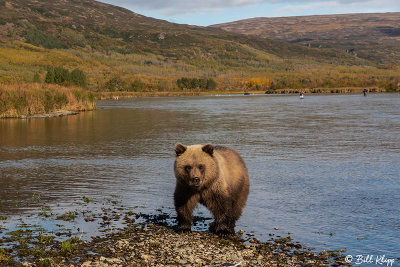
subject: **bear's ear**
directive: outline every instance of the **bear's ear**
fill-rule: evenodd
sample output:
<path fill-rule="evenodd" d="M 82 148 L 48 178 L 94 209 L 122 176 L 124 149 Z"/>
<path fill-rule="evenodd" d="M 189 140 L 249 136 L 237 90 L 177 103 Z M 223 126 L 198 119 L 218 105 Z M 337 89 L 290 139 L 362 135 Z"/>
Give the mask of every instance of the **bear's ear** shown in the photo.
<path fill-rule="evenodd" d="M 212 144 L 207 144 L 202 147 L 202 151 L 206 152 L 207 153 L 211 156 L 213 156 L 213 154 L 214 148 Z"/>
<path fill-rule="evenodd" d="M 175 148 L 176 156 L 180 156 L 181 155 L 186 151 L 187 147 L 180 143 L 179 143 L 175 145 Z"/>

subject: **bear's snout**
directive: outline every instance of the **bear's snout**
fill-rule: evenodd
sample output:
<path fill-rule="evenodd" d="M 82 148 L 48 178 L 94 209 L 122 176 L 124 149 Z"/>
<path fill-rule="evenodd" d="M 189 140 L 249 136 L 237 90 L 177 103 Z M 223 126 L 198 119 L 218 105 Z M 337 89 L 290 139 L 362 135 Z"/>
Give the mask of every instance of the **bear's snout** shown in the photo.
<path fill-rule="evenodd" d="M 192 182 L 196 184 L 199 184 L 200 182 L 200 178 L 198 177 L 194 177 L 193 179 L 192 177 Z"/>
<path fill-rule="evenodd" d="M 200 184 L 200 177 L 196 177 L 198 176 L 194 177 L 191 179 L 190 178 L 191 181 L 194 186 L 199 186 Z"/>

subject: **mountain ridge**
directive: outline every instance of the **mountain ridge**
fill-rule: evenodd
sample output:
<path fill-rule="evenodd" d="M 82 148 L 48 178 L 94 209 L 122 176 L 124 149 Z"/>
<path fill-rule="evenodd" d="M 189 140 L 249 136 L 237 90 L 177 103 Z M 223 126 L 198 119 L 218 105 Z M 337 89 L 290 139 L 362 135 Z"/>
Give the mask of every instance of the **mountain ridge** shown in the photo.
<path fill-rule="evenodd" d="M 265 17 L 252 18 L 231 22 L 213 25 L 210 27 L 220 28 L 227 31 L 277 40 L 281 40 L 310 47 L 322 48 L 322 47 L 339 49 L 366 59 L 383 64 L 387 63 L 392 64 L 397 64 L 400 60 L 400 12 L 387 12 L 385 13 L 361 13 L 326 15 L 298 16 L 269 18 Z"/>

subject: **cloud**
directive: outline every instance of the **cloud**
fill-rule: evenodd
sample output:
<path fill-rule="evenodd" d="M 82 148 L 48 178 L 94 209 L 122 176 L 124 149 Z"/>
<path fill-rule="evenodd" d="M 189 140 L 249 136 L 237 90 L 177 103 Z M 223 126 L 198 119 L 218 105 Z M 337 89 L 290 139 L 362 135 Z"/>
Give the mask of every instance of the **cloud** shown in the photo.
<path fill-rule="evenodd" d="M 271 4 L 275 6 L 278 5 L 282 7 L 281 11 L 293 12 L 306 9 L 318 7 L 323 8 L 328 11 L 330 7 L 336 10 L 349 8 L 356 9 L 381 8 L 383 7 L 396 9 L 392 11 L 400 11 L 400 0 L 145 0 L 100 0 L 100 1 L 124 7 L 133 10 L 142 10 L 151 11 L 166 16 L 173 16 L 186 15 L 192 13 L 219 11 L 225 9 L 247 7 L 256 4 Z"/>
<path fill-rule="evenodd" d="M 144 1 L 140 0 L 99 0 L 102 2 L 108 3 L 127 8 L 133 10 L 146 10 L 155 11 L 160 14 L 165 15 L 178 15 L 208 11 L 217 11 L 224 8 L 233 8 L 252 4 L 262 2 L 262 0 L 232 0 L 228 1 L 224 0 L 159 0 L 148 0 Z"/>
<path fill-rule="evenodd" d="M 222 0 L 155 0 L 148 0 L 144 1 L 140 0 L 99 0 L 102 2 L 108 3 L 127 8 L 133 10 L 144 10 L 155 11 L 160 14 L 165 15 L 180 15 L 184 14 L 201 12 L 210 11 L 217 11 L 226 8 L 234 8 L 253 4 L 263 2 L 263 0 L 228 0 L 230 1 Z"/>

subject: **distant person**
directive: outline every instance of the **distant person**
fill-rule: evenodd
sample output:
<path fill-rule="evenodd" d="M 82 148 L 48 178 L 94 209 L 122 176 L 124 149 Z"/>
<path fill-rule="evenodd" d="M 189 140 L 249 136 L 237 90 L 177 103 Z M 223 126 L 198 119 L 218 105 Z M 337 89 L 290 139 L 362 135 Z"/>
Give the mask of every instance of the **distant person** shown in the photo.
<path fill-rule="evenodd" d="M 365 87 L 363 90 L 364 97 L 365 96 L 366 96 L 368 91 Z"/>

